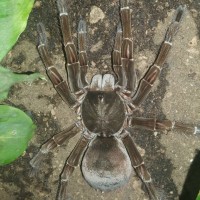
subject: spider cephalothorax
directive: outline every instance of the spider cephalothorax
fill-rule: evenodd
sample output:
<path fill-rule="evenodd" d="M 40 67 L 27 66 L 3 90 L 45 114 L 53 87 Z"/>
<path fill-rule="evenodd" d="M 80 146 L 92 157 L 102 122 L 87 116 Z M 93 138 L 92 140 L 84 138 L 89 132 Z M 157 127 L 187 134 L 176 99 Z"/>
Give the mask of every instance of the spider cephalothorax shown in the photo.
<path fill-rule="evenodd" d="M 172 40 L 178 30 L 184 9 L 181 5 L 177 10 L 176 16 L 168 28 L 165 38 L 161 46 L 157 57 L 153 64 L 148 70 L 137 86 L 136 82 L 136 71 L 134 67 L 133 54 L 133 42 L 131 30 L 131 12 L 126 0 L 121 0 L 121 23 L 118 27 L 112 56 L 113 72 L 109 74 L 98 74 L 93 77 L 91 81 L 87 81 L 85 77 L 87 72 L 88 66 L 86 50 L 86 28 L 85 21 L 80 20 L 78 27 L 78 53 L 73 42 L 69 22 L 69 18 L 64 0 L 57 0 L 64 48 L 66 56 L 66 65 L 68 81 L 64 81 L 52 62 L 47 49 L 47 43 L 44 28 L 42 24 L 38 24 L 38 29 L 40 41 L 38 48 L 42 59 L 44 63 L 49 77 L 57 91 L 63 99 L 78 115 L 78 121 L 43 144 L 39 152 L 31 161 L 32 168 L 38 168 L 44 155 L 56 147 L 61 145 L 79 132 L 81 132 L 81 137 L 67 160 L 61 175 L 60 186 L 58 192 L 58 200 L 67 199 L 67 183 L 76 166 L 81 165 L 83 175 L 87 182 L 93 187 L 106 191 L 115 189 L 128 182 L 132 172 L 132 168 L 140 178 L 147 189 L 150 199 L 158 200 L 159 198 L 153 185 L 151 177 L 146 168 L 143 160 L 133 140 L 130 135 L 130 130 L 135 126 L 141 127 L 155 131 L 177 129 L 188 130 L 195 133 L 200 130 L 198 128 L 167 120 L 161 120 L 134 117 L 134 112 L 141 103 L 145 100 L 153 85 L 159 75 L 172 44 Z"/>
<path fill-rule="evenodd" d="M 98 136 L 107 137 L 113 136 L 121 130 L 123 125 L 126 118 L 125 107 L 124 103 L 115 89 L 114 81 L 114 77 L 110 74 L 106 74 L 104 75 L 95 75 L 91 83 L 91 87 L 87 93 L 85 97 L 81 106 L 81 114 L 83 122 L 87 130 L 98 135 Z"/>

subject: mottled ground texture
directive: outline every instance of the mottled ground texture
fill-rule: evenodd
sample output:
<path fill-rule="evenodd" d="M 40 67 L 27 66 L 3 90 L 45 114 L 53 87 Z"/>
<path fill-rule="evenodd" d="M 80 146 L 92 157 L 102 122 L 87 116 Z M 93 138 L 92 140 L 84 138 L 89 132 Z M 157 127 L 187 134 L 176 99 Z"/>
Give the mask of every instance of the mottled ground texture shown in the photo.
<path fill-rule="evenodd" d="M 130 0 L 130 6 L 132 10 L 135 62 L 138 72 L 138 76 L 141 77 L 154 60 L 165 32 L 173 16 L 175 9 L 181 4 L 185 4 L 187 9 L 179 31 L 175 38 L 173 47 L 159 79 L 147 100 L 141 105 L 141 115 L 147 117 L 166 118 L 192 124 L 200 124 L 200 43 L 199 39 L 200 33 L 200 0 L 156 1 L 140 0 L 136 1 Z M 31 84 L 22 83 L 16 85 L 11 89 L 7 103 L 23 110 L 32 118 L 37 126 L 37 130 L 25 154 L 17 160 L 11 164 L 0 168 L 0 200 L 53 200 L 56 196 L 59 175 L 62 169 L 65 160 L 76 143 L 79 135 L 74 138 L 66 145 L 54 151 L 45 161 L 37 177 L 29 178 L 31 169 L 29 162 L 46 140 L 75 121 L 76 116 L 63 102 L 52 86 L 50 81 L 38 80 Z M 151 173 L 156 185 L 159 187 L 164 199 L 194 200 L 193 194 L 198 190 L 200 179 L 199 153 L 200 138 L 180 132 L 173 131 L 166 133 L 155 133 L 139 129 L 134 129 L 133 137 L 140 148 L 148 169 Z M 111 61 L 110 57 L 117 25 L 119 21 L 119 4 L 117 0 L 93 0 L 68 0 L 68 4 L 75 40 L 77 24 L 81 15 L 86 20 L 88 28 L 88 53 L 90 69 L 90 75 L 100 71 L 107 71 L 111 69 Z M 37 42 L 36 23 L 41 22 L 45 24 L 49 41 L 48 45 L 54 61 L 60 73 L 65 74 L 64 63 L 64 57 L 62 51 L 56 4 L 54 0 L 43 1 L 36 1 L 28 22 L 28 26 L 13 49 L 4 60 L 3 64 L 16 72 L 38 71 L 45 75 L 45 71 L 36 48 Z M 142 190 L 140 181 L 134 175 L 126 186 L 113 192 L 103 193 L 92 188 L 85 182 L 78 167 L 69 182 L 68 189 L 68 200 L 143 200 L 148 198 Z M 182 190 L 185 182 L 184 190 Z"/>

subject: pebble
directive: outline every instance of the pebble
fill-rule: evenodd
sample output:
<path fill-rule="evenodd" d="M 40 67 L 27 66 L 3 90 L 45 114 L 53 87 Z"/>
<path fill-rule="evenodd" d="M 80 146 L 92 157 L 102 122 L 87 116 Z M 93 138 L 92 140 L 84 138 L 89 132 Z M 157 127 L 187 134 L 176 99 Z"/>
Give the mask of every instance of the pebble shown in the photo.
<path fill-rule="evenodd" d="M 41 7 L 41 3 L 42 5 L 41 1 L 36 1 L 34 5 L 34 8 L 38 8 Z"/>
<path fill-rule="evenodd" d="M 104 19 L 105 18 L 105 14 L 103 12 L 100 8 L 96 6 L 92 6 L 90 14 L 90 16 L 89 20 L 91 24 L 95 24 L 96 23 L 100 20 Z"/>

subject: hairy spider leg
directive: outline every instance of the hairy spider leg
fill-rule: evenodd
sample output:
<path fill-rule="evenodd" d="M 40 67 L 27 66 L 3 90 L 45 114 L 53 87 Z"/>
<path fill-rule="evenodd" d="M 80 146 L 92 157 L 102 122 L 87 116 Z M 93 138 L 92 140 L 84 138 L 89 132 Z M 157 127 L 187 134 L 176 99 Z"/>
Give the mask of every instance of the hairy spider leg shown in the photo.
<path fill-rule="evenodd" d="M 125 90 L 129 91 L 131 97 L 135 93 L 137 76 L 136 75 L 136 71 L 134 66 L 133 51 L 133 42 L 131 26 L 131 11 L 126 0 L 122 0 L 120 1 L 121 5 L 120 11 L 121 15 L 122 35 L 121 58 L 121 62 L 123 71 L 124 69 L 126 80 L 127 80 L 126 85 L 123 85 Z"/>
<path fill-rule="evenodd" d="M 44 25 L 41 23 L 40 22 L 37 26 L 37 28 L 39 36 L 39 41 L 38 50 L 39 52 L 46 69 L 47 74 L 49 78 L 54 86 L 56 90 L 62 98 L 69 106 L 69 107 L 73 107 L 76 103 L 76 99 L 74 95 L 71 92 L 67 84 L 63 79 L 57 70 L 54 66 L 47 48 L 47 40 L 46 38 Z"/>
<path fill-rule="evenodd" d="M 86 49 L 86 23 L 85 21 L 81 19 L 79 22 L 78 27 L 78 53 L 80 65 L 80 73 L 81 83 L 83 88 L 88 86 L 88 84 L 86 78 L 87 71 L 88 67 L 88 63 Z"/>
<path fill-rule="evenodd" d="M 67 190 L 67 186 L 69 179 L 73 172 L 76 167 L 79 166 L 80 163 L 83 155 L 87 148 L 92 138 L 85 137 L 83 132 L 83 136 L 80 138 L 75 147 L 68 158 L 67 157 L 66 163 L 61 174 L 60 181 L 59 189 L 58 190 L 57 199 L 60 200 L 66 200 L 68 195 Z"/>
<path fill-rule="evenodd" d="M 78 57 L 76 47 L 73 41 L 72 36 L 70 25 L 69 18 L 67 10 L 66 2 L 63 1 L 65 0 L 58 0 L 57 3 L 58 5 L 59 15 L 61 30 L 63 38 L 63 43 L 66 57 L 67 61 L 66 66 L 68 78 L 68 82 L 70 89 L 72 93 L 79 93 L 82 88 L 82 86 L 86 83 L 82 83 L 81 78 L 84 75 L 80 75 L 85 71 L 80 69 L 80 65 L 79 58 L 80 57 L 85 60 L 84 61 L 83 63 L 81 59 L 81 65 L 82 63 L 85 67 L 87 61 L 85 57 L 81 56 L 84 54 L 82 54 Z M 80 51 L 84 50 L 85 49 L 84 45 L 85 41 L 84 37 L 85 31 L 86 30 L 85 25 L 85 24 L 82 20 L 79 24 L 78 32 L 79 40 L 79 45 Z M 84 33 L 80 33 L 83 32 L 84 32 Z"/>
<path fill-rule="evenodd" d="M 181 130 L 185 132 L 183 133 L 194 134 L 200 134 L 200 128 L 199 126 L 195 126 L 190 124 L 185 124 L 181 122 L 171 121 L 167 119 L 165 120 L 158 120 L 154 118 L 139 118 L 133 117 L 131 120 L 131 126 L 135 126 L 150 130 L 155 131 L 166 131 L 177 130 Z"/>
<path fill-rule="evenodd" d="M 122 33 L 121 24 L 119 24 L 117 28 L 117 32 L 115 38 L 114 48 L 112 54 L 112 62 L 113 70 L 115 73 L 117 77 L 117 85 L 125 87 L 126 85 L 126 81 L 125 72 L 123 68 L 122 69 L 121 54 L 122 38 Z"/>
<path fill-rule="evenodd" d="M 152 182 L 152 180 L 151 176 L 146 168 L 146 167 L 142 158 L 133 140 L 130 135 L 130 134 L 126 129 L 125 131 L 123 131 L 127 133 L 123 133 L 121 134 L 124 135 L 121 139 L 126 148 L 127 151 L 131 160 L 133 168 L 135 169 L 135 171 L 142 181 L 146 187 L 147 190 L 151 199 L 152 200 L 159 200 L 159 198 L 156 192 L 156 190 Z"/>
<path fill-rule="evenodd" d="M 33 168 L 33 170 L 38 170 L 40 166 L 40 165 L 45 158 L 48 153 L 52 150 L 59 146 L 61 146 L 64 142 L 69 140 L 69 139 L 73 137 L 80 131 L 76 124 L 74 124 L 59 133 L 55 135 L 42 145 L 39 151 L 33 158 L 30 162 L 30 163 Z"/>
<path fill-rule="evenodd" d="M 135 95 L 134 95 L 132 99 L 132 103 L 136 106 L 139 106 L 146 98 L 154 84 L 159 75 L 164 63 L 165 63 L 167 57 L 170 50 L 172 46 L 172 42 L 173 38 L 176 34 L 179 28 L 180 22 L 184 11 L 184 7 L 183 6 L 179 6 L 177 10 L 177 13 L 175 18 L 170 25 L 166 33 L 165 38 L 162 44 L 161 45 L 158 55 L 154 63 L 149 69 L 145 75 L 141 80 L 138 88 Z"/>

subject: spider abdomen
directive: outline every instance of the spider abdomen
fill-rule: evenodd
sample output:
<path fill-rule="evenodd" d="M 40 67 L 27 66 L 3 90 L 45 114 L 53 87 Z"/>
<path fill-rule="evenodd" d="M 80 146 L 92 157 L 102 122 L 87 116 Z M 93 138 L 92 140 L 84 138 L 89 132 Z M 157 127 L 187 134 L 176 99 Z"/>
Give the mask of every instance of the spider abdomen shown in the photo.
<path fill-rule="evenodd" d="M 88 130 L 91 132 L 95 133 L 100 136 L 108 137 L 113 135 L 119 131 L 121 129 L 125 119 L 125 111 L 124 104 L 118 95 L 115 91 L 89 91 L 86 96 L 82 104 L 82 116 L 83 122 Z"/>
<path fill-rule="evenodd" d="M 131 175 L 132 169 L 131 162 L 129 158 L 128 154 L 122 142 L 114 137 L 104 138 L 106 137 L 99 137 L 97 136 L 90 144 L 83 158 L 82 165 L 82 172 L 85 179 L 91 186 L 102 191 L 108 191 L 116 189 L 127 183 Z"/>

